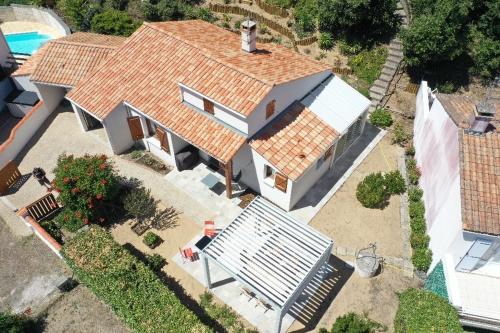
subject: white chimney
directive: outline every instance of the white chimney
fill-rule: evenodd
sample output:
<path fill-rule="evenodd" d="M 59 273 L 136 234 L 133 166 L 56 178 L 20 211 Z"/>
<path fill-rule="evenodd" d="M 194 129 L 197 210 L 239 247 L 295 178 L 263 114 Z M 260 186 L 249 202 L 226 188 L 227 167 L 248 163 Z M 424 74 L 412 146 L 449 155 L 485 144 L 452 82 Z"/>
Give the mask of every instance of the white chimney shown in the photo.
<path fill-rule="evenodd" d="M 241 31 L 242 49 L 247 52 L 252 52 L 256 50 L 256 30 L 257 26 L 255 22 L 250 19 L 245 19 L 241 24 Z"/>

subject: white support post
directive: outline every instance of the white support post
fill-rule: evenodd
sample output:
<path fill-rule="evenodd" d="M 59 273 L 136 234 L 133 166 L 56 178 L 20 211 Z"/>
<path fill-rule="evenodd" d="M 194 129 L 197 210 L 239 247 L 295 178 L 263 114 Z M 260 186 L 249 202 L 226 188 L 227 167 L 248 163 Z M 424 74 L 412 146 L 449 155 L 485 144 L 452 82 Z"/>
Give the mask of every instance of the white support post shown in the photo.
<path fill-rule="evenodd" d="M 281 328 L 283 316 L 283 309 L 279 308 L 277 308 L 276 310 L 275 308 L 277 315 L 275 325 L 275 333 L 279 333 L 281 332 Z"/>
<path fill-rule="evenodd" d="M 201 258 L 203 263 L 203 267 L 205 280 L 206 287 L 210 290 L 212 286 L 210 276 L 210 272 L 208 259 L 202 252 L 201 254 Z"/>

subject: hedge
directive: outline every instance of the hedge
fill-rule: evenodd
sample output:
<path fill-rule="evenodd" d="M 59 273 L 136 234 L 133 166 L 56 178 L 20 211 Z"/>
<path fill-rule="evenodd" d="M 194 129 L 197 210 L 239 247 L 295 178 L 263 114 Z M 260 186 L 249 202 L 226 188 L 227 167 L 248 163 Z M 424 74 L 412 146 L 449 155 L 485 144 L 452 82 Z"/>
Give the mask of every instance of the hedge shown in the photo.
<path fill-rule="evenodd" d="M 394 320 L 395 333 L 422 332 L 452 332 L 454 333 L 463 332 L 456 310 L 445 299 L 430 292 L 411 288 L 398 295 L 399 299 L 399 307 Z"/>
<path fill-rule="evenodd" d="M 197 316 L 182 303 L 171 290 L 166 287 L 151 270 L 112 239 L 111 235 L 100 227 L 93 225 L 88 231 L 79 233 L 62 247 L 62 254 L 68 264 L 73 270 L 79 281 L 85 285 L 94 292 L 96 296 L 109 305 L 120 318 L 135 332 L 177 332 L 182 333 L 193 332 L 211 332 L 211 329 L 204 325 Z"/>

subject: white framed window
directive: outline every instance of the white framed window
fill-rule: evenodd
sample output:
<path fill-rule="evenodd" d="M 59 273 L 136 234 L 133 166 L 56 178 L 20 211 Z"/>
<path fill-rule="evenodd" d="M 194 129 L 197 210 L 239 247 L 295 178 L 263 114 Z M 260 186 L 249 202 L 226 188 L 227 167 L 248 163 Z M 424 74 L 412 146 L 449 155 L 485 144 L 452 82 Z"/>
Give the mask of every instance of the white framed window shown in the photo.
<path fill-rule="evenodd" d="M 275 178 L 276 174 L 276 170 L 272 167 L 266 164 L 264 166 L 264 182 L 268 185 L 272 187 L 274 187 Z"/>

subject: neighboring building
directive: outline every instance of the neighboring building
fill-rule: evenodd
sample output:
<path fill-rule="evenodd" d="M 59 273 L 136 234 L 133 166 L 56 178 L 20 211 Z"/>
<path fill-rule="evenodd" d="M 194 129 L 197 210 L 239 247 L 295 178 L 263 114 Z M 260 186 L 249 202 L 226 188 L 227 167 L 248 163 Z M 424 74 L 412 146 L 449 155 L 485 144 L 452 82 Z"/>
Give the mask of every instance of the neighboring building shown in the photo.
<path fill-rule="evenodd" d="M 458 309 L 464 324 L 500 330 L 500 131 L 500 99 L 488 98 L 480 104 L 467 97 L 449 95 L 431 92 L 424 80 L 417 96 L 416 107 L 417 111 L 414 126 L 414 141 L 417 163 L 421 170 L 420 185 L 423 189 L 428 231 L 433 258 L 431 270 L 442 260 L 450 302 Z"/>
<path fill-rule="evenodd" d="M 32 82 L 65 88 L 75 87 L 65 96 L 71 103 L 83 130 L 87 131 L 103 126 L 115 154 L 123 153 L 138 143 L 169 164 L 182 169 L 181 155 L 196 153 L 202 161 L 224 172 L 226 176 L 226 196 L 232 197 L 234 180 L 245 184 L 285 210 L 290 210 L 297 202 L 362 133 L 370 101 L 331 72 L 331 67 L 280 46 L 256 43 L 256 24 L 251 21 L 242 22 L 242 37 L 203 21 L 183 21 L 179 22 L 145 23 L 130 37 L 86 75 L 67 69 L 69 54 L 61 53 L 60 59 L 46 51 L 30 77 Z M 95 56 L 81 53 L 75 60 L 75 69 Z M 66 65 L 61 70 L 61 61 Z"/>

